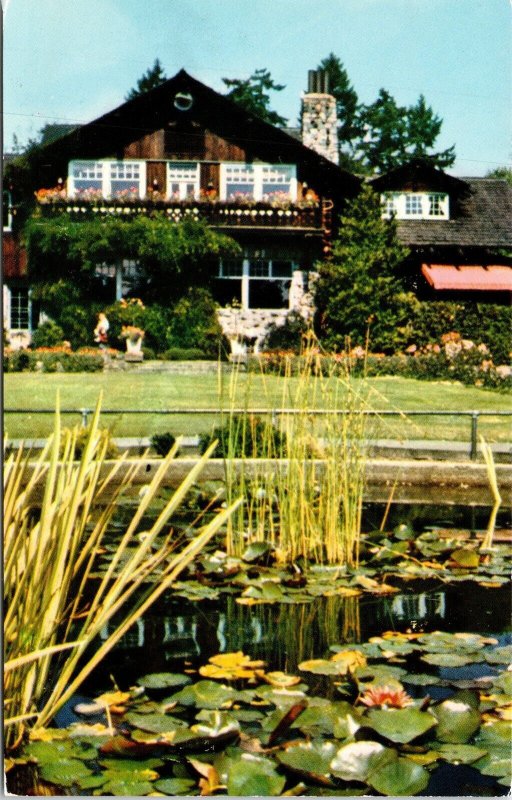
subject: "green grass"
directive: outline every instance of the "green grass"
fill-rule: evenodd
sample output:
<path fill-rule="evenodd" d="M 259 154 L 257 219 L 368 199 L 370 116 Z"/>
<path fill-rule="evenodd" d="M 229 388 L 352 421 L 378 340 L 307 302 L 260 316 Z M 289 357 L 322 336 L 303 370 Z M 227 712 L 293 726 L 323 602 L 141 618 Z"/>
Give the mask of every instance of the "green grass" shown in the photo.
<path fill-rule="evenodd" d="M 4 375 L 4 407 L 19 409 L 51 409 L 49 415 L 12 413 L 4 414 L 4 430 L 8 438 L 37 438 L 45 436 L 52 430 L 56 393 L 60 390 L 62 409 L 94 408 L 100 391 L 104 392 L 103 409 L 216 409 L 220 407 L 218 377 L 214 374 L 187 375 L 150 373 L 47 374 L 15 373 Z M 502 411 L 511 409 L 510 397 L 504 394 L 448 382 L 430 382 L 394 377 L 379 377 L 367 380 L 371 390 L 371 407 L 380 410 Z M 158 432 L 191 435 L 209 431 L 220 419 L 211 414 L 188 416 L 140 414 L 136 415 L 122 414 L 108 415 L 103 413 L 102 424 L 110 429 L 113 436 L 150 436 Z M 414 417 L 409 419 L 381 418 L 370 425 L 370 436 L 381 438 L 469 440 L 470 419 L 452 416 L 438 418 Z M 240 374 L 239 379 L 241 407 L 245 404 L 245 387 L 248 383 L 249 405 L 256 407 L 281 408 L 285 404 L 281 395 L 283 383 L 280 377 Z M 490 443 L 510 440 L 511 418 L 490 417 L 479 420 L 479 431 Z M 80 423 L 80 414 L 63 415 L 63 423 L 72 426 Z"/>

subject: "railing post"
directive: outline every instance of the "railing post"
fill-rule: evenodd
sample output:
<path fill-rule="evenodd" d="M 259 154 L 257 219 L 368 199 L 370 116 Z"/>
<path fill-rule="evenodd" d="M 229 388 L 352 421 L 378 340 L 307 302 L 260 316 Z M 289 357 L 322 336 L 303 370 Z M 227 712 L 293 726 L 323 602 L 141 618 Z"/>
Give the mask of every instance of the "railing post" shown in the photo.
<path fill-rule="evenodd" d="M 83 428 L 86 428 L 88 424 L 88 416 L 90 412 L 90 410 L 85 408 L 81 409 L 80 408 L 81 418 L 81 424 Z"/>
<path fill-rule="evenodd" d="M 477 456 L 477 430 L 478 424 L 479 412 L 473 410 L 471 417 L 471 434 L 470 457 L 471 460 L 476 460 Z"/>

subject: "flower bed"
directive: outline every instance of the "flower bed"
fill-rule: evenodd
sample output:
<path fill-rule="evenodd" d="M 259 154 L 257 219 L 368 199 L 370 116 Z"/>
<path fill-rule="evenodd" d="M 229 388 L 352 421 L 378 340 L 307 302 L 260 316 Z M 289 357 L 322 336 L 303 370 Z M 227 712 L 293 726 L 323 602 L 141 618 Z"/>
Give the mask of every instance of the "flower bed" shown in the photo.
<path fill-rule="evenodd" d="M 503 390 L 512 390 L 512 368 L 507 365 L 496 365 L 490 356 L 488 348 L 484 344 L 476 345 L 470 340 L 466 340 L 456 333 L 449 333 L 441 337 L 441 344 L 429 344 L 421 348 L 414 346 L 409 347 L 406 352 L 390 356 L 378 353 L 372 354 L 359 347 L 347 353 L 332 354 L 322 354 L 319 349 L 317 359 L 318 367 L 325 375 L 339 366 L 344 372 L 348 365 L 352 374 L 370 376 L 391 375 L 426 380 L 451 380 L 474 386 Z M 268 351 L 250 359 L 248 368 L 257 371 L 264 369 L 271 372 L 283 373 L 285 366 L 295 375 L 299 372 L 304 358 L 289 351 Z"/>
<path fill-rule="evenodd" d="M 104 365 L 104 355 L 117 356 L 118 351 L 112 350 L 104 350 L 102 354 L 92 348 L 83 348 L 76 352 L 64 347 L 55 347 L 53 348 L 41 348 L 34 350 L 21 349 L 17 350 L 11 350 L 7 348 L 4 352 L 3 367 L 5 372 L 39 371 L 44 372 L 97 372 L 102 370 Z"/>

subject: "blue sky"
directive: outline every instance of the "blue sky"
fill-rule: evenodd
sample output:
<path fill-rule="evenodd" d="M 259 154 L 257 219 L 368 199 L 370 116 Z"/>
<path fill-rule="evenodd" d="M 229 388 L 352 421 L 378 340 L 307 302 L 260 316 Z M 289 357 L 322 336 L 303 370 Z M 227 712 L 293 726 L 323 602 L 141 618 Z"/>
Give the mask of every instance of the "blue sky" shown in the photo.
<path fill-rule="evenodd" d="M 453 175 L 480 175 L 512 161 L 512 108 L 510 90 L 512 73 L 511 0 L 4 0 L 4 149 L 11 149 L 14 133 L 22 143 L 35 135 L 46 122 L 70 121 L 77 124 L 88 121 L 122 103 L 126 93 L 158 56 L 169 78 L 181 68 L 218 91 L 224 91 L 223 77 L 248 77 L 256 68 L 267 67 L 277 83 L 287 84 L 285 90 L 273 96 L 272 107 L 295 125 L 308 72 L 332 51 L 340 57 L 362 102 L 373 102 L 382 86 L 401 104 L 413 104 L 421 93 L 444 121 L 438 149 L 455 144 L 457 157 Z"/>

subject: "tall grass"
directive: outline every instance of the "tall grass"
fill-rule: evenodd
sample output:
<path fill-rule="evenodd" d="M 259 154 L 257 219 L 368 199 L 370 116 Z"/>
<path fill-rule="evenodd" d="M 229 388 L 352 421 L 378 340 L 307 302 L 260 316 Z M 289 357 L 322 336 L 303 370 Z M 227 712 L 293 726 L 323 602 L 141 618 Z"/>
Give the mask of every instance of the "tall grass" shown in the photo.
<path fill-rule="evenodd" d="M 79 429 L 62 431 L 57 407 L 54 432 L 35 464 L 21 450 L 10 456 L 5 465 L 4 494 L 4 719 L 6 747 L 13 748 L 21 741 L 28 727 L 44 727 L 127 630 L 172 585 L 178 575 L 228 519 L 238 505 L 236 501 L 184 541 L 175 543 L 170 520 L 214 449 L 210 447 L 168 501 L 143 537 L 138 530 L 177 452 L 179 441 L 170 451 L 147 486 L 132 519 L 117 546 L 103 578 L 90 586 L 106 531 L 119 497 L 130 485 L 144 461 L 131 462 L 124 457 L 109 465 L 105 460 L 109 436 L 99 430 L 100 401 L 79 461 L 74 459 Z M 99 634 L 115 615 L 116 629 L 88 658 L 83 656 Z M 42 499 L 36 495 L 43 485 Z M 109 490 L 109 501 L 101 503 Z"/>
<path fill-rule="evenodd" d="M 357 567 L 366 453 L 365 448 L 367 416 L 360 413 L 368 404 L 367 391 L 364 382 L 351 381 L 347 362 L 340 361 L 324 375 L 315 342 L 308 338 L 303 350 L 299 375 L 292 376 L 290 359 L 283 359 L 281 406 L 262 420 L 256 420 L 249 412 L 235 413 L 234 409 L 248 408 L 251 396 L 250 375 L 244 383 L 244 395 L 240 396 L 238 370 L 234 370 L 227 383 L 221 387 L 225 429 L 228 433 L 225 451 L 227 497 L 244 496 L 245 502 L 228 522 L 227 551 L 234 555 L 241 555 L 248 541 L 267 541 L 282 561 L 295 561 L 300 558 L 318 563 L 341 564 Z M 313 408 L 327 409 L 327 413 L 320 416 L 310 413 Z M 265 394 L 264 373 L 259 378 Z"/>

